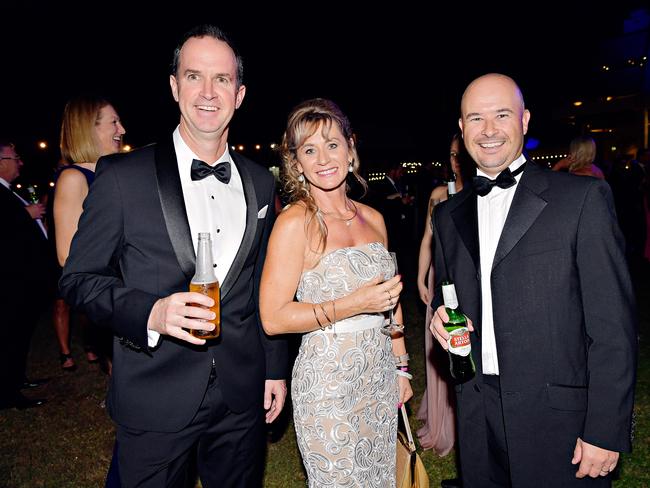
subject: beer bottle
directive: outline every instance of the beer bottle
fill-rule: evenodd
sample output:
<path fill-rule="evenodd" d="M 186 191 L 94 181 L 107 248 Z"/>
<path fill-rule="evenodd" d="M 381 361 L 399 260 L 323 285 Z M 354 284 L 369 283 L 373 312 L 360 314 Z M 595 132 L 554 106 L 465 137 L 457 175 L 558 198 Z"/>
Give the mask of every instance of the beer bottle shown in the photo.
<path fill-rule="evenodd" d="M 197 253 L 195 274 L 190 283 L 189 291 L 201 293 L 210 297 L 214 300 L 214 304 L 210 309 L 215 313 L 216 317 L 214 320 L 215 330 L 209 331 L 194 329 L 188 331 L 195 337 L 203 339 L 212 339 L 217 338 L 220 334 L 220 286 L 213 269 L 212 250 L 211 236 L 209 232 L 204 233 L 199 233 L 198 249 Z M 191 306 L 199 306 L 203 308 L 209 308 L 192 302 Z"/>
<path fill-rule="evenodd" d="M 458 383 L 463 383 L 474 377 L 475 373 L 475 365 L 471 353 L 471 349 L 470 334 L 467 325 L 467 319 L 460 310 L 454 284 L 450 282 L 443 282 L 442 289 L 444 303 L 449 319 L 445 326 L 445 328 L 450 335 L 448 342 L 448 351 L 450 362 L 450 369 L 451 375 Z"/>
<path fill-rule="evenodd" d="M 39 203 L 39 199 L 33 186 L 29 186 L 27 187 L 28 197 L 29 201 L 33 204 L 35 204 Z"/>
<path fill-rule="evenodd" d="M 448 198 L 450 198 L 454 196 L 457 192 L 456 185 L 456 175 L 453 171 L 450 179 L 447 183 L 448 191 Z"/>

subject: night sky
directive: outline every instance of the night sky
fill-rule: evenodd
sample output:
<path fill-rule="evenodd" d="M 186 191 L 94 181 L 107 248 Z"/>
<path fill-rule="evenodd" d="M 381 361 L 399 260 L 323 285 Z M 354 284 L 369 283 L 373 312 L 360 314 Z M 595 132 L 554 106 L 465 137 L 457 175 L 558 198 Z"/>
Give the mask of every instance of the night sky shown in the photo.
<path fill-rule="evenodd" d="M 209 21 L 225 29 L 243 55 L 247 96 L 232 123 L 230 137 L 231 144 L 268 144 L 279 141 L 290 109 L 305 98 L 324 97 L 333 99 L 347 113 L 358 136 L 362 166 L 380 167 L 395 158 L 402 160 L 444 158 L 451 135 L 456 131 L 460 96 L 468 81 L 491 70 L 511 75 L 520 84 L 532 115 L 530 133 L 544 141 L 562 136 L 550 108 L 569 102 L 581 93 L 598 67 L 597 48 L 599 40 L 622 32 L 623 22 L 631 7 L 643 2 L 618 2 L 607 9 L 594 10 L 591 2 L 564 2 L 553 8 L 553 2 L 526 2 L 525 12 L 505 11 L 505 3 L 491 2 L 492 10 L 457 1 L 452 14 L 443 14 L 435 1 L 426 3 L 438 13 L 426 14 L 420 1 L 416 7 L 407 2 L 394 2 L 391 9 L 368 8 L 360 12 L 353 1 L 340 6 L 331 2 L 311 2 L 299 9 L 286 7 L 281 2 L 259 9 L 246 2 L 228 2 L 232 6 L 224 10 L 219 3 L 176 2 L 179 12 L 161 12 L 159 2 L 146 9 L 137 2 L 93 2 L 92 10 L 100 13 L 91 17 L 83 7 L 10 1 L 3 3 L 0 21 L 0 48 L 2 52 L 0 135 L 15 140 L 27 166 L 24 176 L 48 174 L 58 158 L 58 134 L 64 101 L 81 92 L 99 92 L 114 102 L 127 130 L 125 142 L 136 147 L 153 142 L 171 133 L 178 121 L 177 109 L 170 94 L 168 78 L 172 52 L 180 35 L 195 24 Z M 247 150 L 246 154 L 267 163 L 273 156 Z M 44 138 L 51 148 L 37 154 L 35 143 Z"/>

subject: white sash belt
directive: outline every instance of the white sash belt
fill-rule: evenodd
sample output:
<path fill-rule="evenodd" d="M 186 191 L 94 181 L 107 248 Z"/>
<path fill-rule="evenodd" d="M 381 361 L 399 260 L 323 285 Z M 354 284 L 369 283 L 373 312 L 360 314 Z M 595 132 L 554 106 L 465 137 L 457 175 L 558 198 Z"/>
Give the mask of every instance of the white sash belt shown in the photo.
<path fill-rule="evenodd" d="M 331 327 L 327 327 L 322 331 L 314 331 L 317 333 L 341 333 L 356 332 L 369 329 L 382 327 L 384 325 L 385 319 L 382 314 L 363 314 L 338 321 Z"/>

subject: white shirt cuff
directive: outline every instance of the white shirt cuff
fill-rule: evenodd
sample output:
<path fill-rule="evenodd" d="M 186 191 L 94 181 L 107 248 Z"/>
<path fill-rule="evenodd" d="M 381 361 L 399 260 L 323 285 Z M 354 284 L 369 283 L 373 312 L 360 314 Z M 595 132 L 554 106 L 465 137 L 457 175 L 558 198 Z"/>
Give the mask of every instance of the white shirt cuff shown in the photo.
<path fill-rule="evenodd" d="M 153 330 L 148 329 L 150 330 L 147 330 L 148 340 L 148 347 L 151 348 L 155 348 L 158 344 L 160 337 L 161 334 Z"/>

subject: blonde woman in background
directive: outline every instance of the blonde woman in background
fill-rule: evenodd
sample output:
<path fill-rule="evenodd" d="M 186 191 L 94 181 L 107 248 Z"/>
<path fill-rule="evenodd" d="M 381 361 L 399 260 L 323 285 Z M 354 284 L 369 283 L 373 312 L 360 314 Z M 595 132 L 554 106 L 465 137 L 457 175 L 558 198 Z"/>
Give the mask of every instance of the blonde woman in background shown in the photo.
<path fill-rule="evenodd" d="M 56 177 L 53 205 L 53 219 L 54 229 L 50 229 L 56 240 L 56 250 L 59 266 L 63 266 L 68 256 L 72 239 L 76 231 L 84 200 L 94 179 L 95 167 L 99 157 L 120 152 L 122 145 L 122 137 L 126 132 L 114 107 L 106 99 L 96 96 L 81 96 L 71 100 L 66 104 L 63 115 L 60 144 L 62 158 L 70 164 L 61 168 Z M 69 321 L 55 319 L 55 329 L 60 348 L 60 358 L 62 369 L 73 370 L 76 366 L 70 350 L 70 332 Z M 94 348 L 97 344 L 91 344 L 88 336 L 90 331 L 84 329 L 86 358 L 90 362 L 98 362 L 98 357 Z"/>
<path fill-rule="evenodd" d="M 604 174 L 593 162 L 596 156 L 596 144 L 592 137 L 584 136 L 580 136 L 573 139 L 570 144 L 569 151 L 569 155 L 554 165 L 552 169 L 556 171 L 565 170 L 572 174 L 578 175 L 595 177 L 600 179 L 604 179 Z"/>

